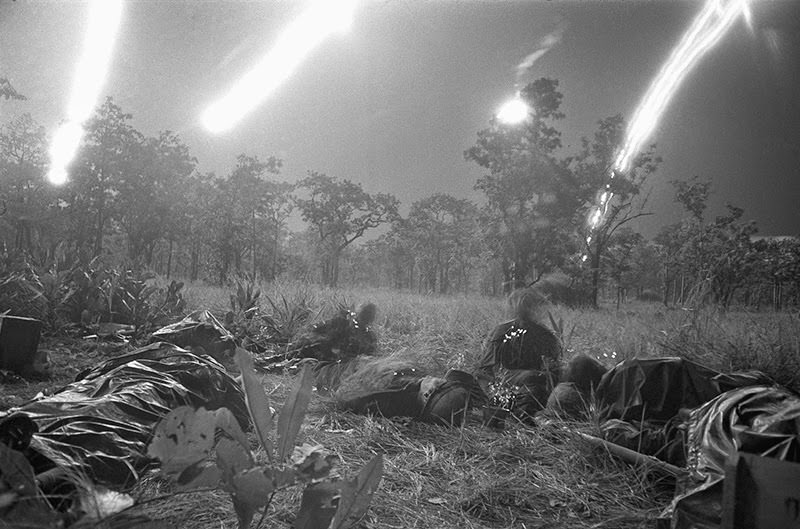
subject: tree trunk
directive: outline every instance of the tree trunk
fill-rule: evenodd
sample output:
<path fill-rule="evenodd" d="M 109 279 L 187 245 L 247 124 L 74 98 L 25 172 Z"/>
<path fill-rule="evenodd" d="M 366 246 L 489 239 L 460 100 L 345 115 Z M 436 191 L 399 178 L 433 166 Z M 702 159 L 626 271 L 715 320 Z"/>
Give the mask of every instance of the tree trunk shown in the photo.
<path fill-rule="evenodd" d="M 685 275 L 681 273 L 680 280 L 680 296 L 679 300 L 681 305 L 684 305 L 686 299 L 685 284 Z"/>
<path fill-rule="evenodd" d="M 227 277 L 230 265 L 230 255 L 226 251 L 222 256 L 220 269 L 219 280 L 220 285 L 224 284 Z"/>
<path fill-rule="evenodd" d="M 199 274 L 199 246 L 197 243 L 193 243 L 191 248 L 190 255 L 190 280 L 195 282 L 198 278 Z"/>
<path fill-rule="evenodd" d="M 600 266 L 600 254 L 601 253 L 597 252 L 592 255 L 591 263 L 592 265 L 592 299 L 591 299 L 593 308 L 597 309 L 599 306 L 598 300 L 599 294 Z"/>
<path fill-rule="evenodd" d="M 168 253 L 166 269 L 166 279 L 170 279 L 172 261 L 173 249 L 173 240 L 170 239 L 169 242 L 168 249 Z"/>
<path fill-rule="evenodd" d="M 274 240 L 273 245 L 272 259 L 271 268 L 271 275 L 270 279 L 274 281 L 277 275 L 278 256 L 279 246 L 279 229 L 276 225 Z"/>
<path fill-rule="evenodd" d="M 321 280 L 323 285 L 330 286 L 330 267 L 331 265 L 329 256 L 322 261 L 320 269 L 321 273 Z"/>
<path fill-rule="evenodd" d="M 338 286 L 339 274 L 340 254 L 340 250 L 336 250 L 331 257 L 331 282 L 329 286 L 334 287 Z"/>
<path fill-rule="evenodd" d="M 93 256 L 95 257 L 100 255 L 102 251 L 102 244 L 103 232 L 104 220 L 103 209 L 102 205 L 99 206 L 97 211 L 96 218 L 95 234 L 93 246 Z"/>
<path fill-rule="evenodd" d="M 514 268 L 513 264 L 505 260 L 502 261 L 501 266 L 503 277 L 503 293 L 506 295 L 510 294 L 515 288 L 515 279 Z"/>
<path fill-rule="evenodd" d="M 255 281 L 256 277 L 256 224 L 255 209 L 252 210 L 251 229 L 251 246 L 252 268 L 252 280 Z"/>
<path fill-rule="evenodd" d="M 32 244 L 31 229 L 27 220 L 18 220 L 16 223 L 16 230 L 15 245 L 16 249 L 21 251 L 25 250 L 32 251 Z"/>

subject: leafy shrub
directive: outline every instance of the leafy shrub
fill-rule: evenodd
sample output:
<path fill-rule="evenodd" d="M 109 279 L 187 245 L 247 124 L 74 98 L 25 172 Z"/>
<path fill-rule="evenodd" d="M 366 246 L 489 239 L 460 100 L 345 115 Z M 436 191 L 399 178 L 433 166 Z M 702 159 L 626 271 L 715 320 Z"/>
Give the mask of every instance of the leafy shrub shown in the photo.
<path fill-rule="evenodd" d="M 107 322 L 134 325 L 135 335 L 140 335 L 157 326 L 165 324 L 173 317 L 182 313 L 186 305 L 180 292 L 184 283 L 173 281 L 165 288 L 156 286 L 153 282 L 155 278 L 154 273 L 138 270 L 125 270 L 121 272 L 107 268 L 94 268 L 94 261 L 86 266 L 77 266 L 65 274 L 59 274 L 56 279 L 64 279 L 66 291 L 55 310 L 63 315 L 68 322 L 89 324 L 90 323 Z M 55 292 L 60 290 L 54 285 L 51 290 Z"/>
<path fill-rule="evenodd" d="M 266 464 L 256 464 L 245 435 L 229 410 L 223 408 L 213 411 L 183 407 L 173 410 L 158 426 L 147 453 L 161 461 L 161 471 L 174 482 L 179 490 L 218 488 L 230 494 L 238 519 L 240 529 L 248 527 L 257 511 L 262 508 L 265 515 L 276 492 L 298 485 L 304 486 L 300 508 L 294 523 L 295 529 L 348 528 L 365 514 L 382 476 L 382 455 L 375 456 L 354 479 L 337 479 L 330 476 L 337 458 L 325 453 L 323 447 L 305 444 L 295 448 L 295 443 L 310 400 L 313 376 L 309 369 L 303 371 L 297 384 L 285 402 L 277 420 L 276 436 L 272 435 L 274 419 L 268 398 L 253 368 L 253 361 L 248 352 L 239 348 L 236 352 L 236 361 L 241 371 L 247 406 L 258 440 L 268 459 Z"/>
<path fill-rule="evenodd" d="M 261 319 L 259 313 L 259 299 L 261 295 L 261 291 L 251 279 L 245 278 L 235 280 L 236 290 L 229 295 L 230 309 L 225 315 L 225 327 L 231 332 L 242 347 L 259 351 L 263 350 L 264 344 Z"/>
<path fill-rule="evenodd" d="M 273 297 L 265 296 L 271 308 L 270 314 L 263 317 L 264 331 L 268 336 L 270 342 L 279 345 L 286 345 L 308 324 L 314 314 L 312 307 L 313 301 L 307 293 L 299 292 L 291 299 L 282 294 Z"/>
<path fill-rule="evenodd" d="M 255 282 L 246 277 L 244 280 L 236 279 L 236 293 L 230 295 L 230 301 L 231 313 L 236 317 L 250 319 L 257 313 L 259 308 L 258 301 L 262 291 L 256 287 Z"/>
<path fill-rule="evenodd" d="M 31 265 L 22 254 L 11 258 L 4 254 L 0 259 L 0 305 L 10 314 L 41 319 L 50 331 L 58 329 L 65 323 L 88 323 L 109 322 L 133 325 L 137 334 L 142 334 L 182 313 L 186 306 L 181 293 L 184 283 L 173 281 L 166 287 L 157 287 L 154 282 L 155 277 L 152 273 L 134 270 L 117 271 L 113 269 L 98 267 L 95 261 L 66 270 Z"/>
<path fill-rule="evenodd" d="M 24 254 L 10 254 L 4 251 L 0 256 L 0 309 L 12 315 L 30 317 L 40 317 L 43 312 L 43 301 L 40 295 L 41 287 L 38 275 L 33 265 L 29 263 Z"/>
<path fill-rule="evenodd" d="M 182 313 L 185 303 L 180 292 L 183 286 L 182 282 L 172 281 L 166 289 L 157 286 L 149 282 L 155 279 L 155 274 L 148 272 L 126 270 L 121 273 L 112 272 L 108 295 L 111 321 L 133 325 L 137 335 L 149 330 L 153 327 L 167 323 L 172 316 Z"/>

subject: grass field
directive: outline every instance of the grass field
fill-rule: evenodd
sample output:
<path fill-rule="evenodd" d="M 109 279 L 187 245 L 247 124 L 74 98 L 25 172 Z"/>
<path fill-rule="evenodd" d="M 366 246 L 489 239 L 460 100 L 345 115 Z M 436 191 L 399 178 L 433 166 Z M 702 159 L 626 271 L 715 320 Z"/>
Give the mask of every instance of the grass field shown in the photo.
<path fill-rule="evenodd" d="M 596 424 L 555 422 L 533 427 L 513 423 L 500 433 L 482 427 L 476 411 L 462 428 L 449 429 L 406 421 L 358 416 L 336 411 L 331 404 L 316 396 L 299 441 L 321 444 L 341 459 L 341 473 L 352 475 L 376 453 L 384 453 L 385 475 L 367 516 L 357 526 L 367 528 L 596 528 L 652 527 L 654 518 L 669 504 L 675 484 L 650 468 L 632 467 L 581 440 L 577 432 L 596 433 Z M 568 354 L 589 353 L 609 366 L 632 356 L 686 356 L 720 370 L 761 369 L 792 388 L 800 390 L 800 320 L 797 314 L 720 312 L 713 309 L 667 309 L 657 304 L 630 304 L 621 311 L 603 309 L 596 311 L 552 307 L 553 319 L 559 323 Z M 502 299 L 428 296 L 384 290 L 335 291 L 294 284 L 263 287 L 261 310 L 278 318 L 287 317 L 265 300 L 271 298 L 278 308 L 305 305 L 311 309 L 310 322 L 325 318 L 340 304 L 354 305 L 370 300 L 380 307 L 376 326 L 380 355 L 410 359 L 441 375 L 448 368 L 471 369 L 480 353 L 482 339 L 493 325 L 505 318 Z M 8 407 L 32 397 L 38 391 L 68 382 L 80 368 L 119 353 L 119 346 L 47 338 L 42 345 L 50 350 L 54 380 L 2 386 L 3 406 Z M 145 505 L 139 511 L 182 527 L 236 527 L 236 518 L 228 495 L 219 492 L 174 495 Z M 190 284 L 185 291 L 189 309 L 208 308 L 221 315 L 229 308 L 230 290 Z M 289 527 L 299 506 L 299 492 L 277 495 L 262 527 Z M 287 376 L 263 375 L 264 387 L 279 405 L 292 383 Z M 170 492 L 166 483 L 149 475 L 135 491 L 144 499 Z"/>

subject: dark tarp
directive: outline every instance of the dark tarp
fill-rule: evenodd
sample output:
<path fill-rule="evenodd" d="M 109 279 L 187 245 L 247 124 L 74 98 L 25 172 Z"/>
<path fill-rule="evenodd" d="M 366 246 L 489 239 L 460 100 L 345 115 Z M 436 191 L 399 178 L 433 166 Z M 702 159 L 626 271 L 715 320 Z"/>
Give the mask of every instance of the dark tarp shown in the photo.
<path fill-rule="evenodd" d="M 649 420 L 666 422 L 678 414 L 681 408 L 694 408 L 710 400 L 721 392 L 713 378 L 720 373 L 688 360 L 677 358 L 664 358 L 642 359 L 634 358 L 619 363 L 602 378 L 596 392 L 600 408 L 600 421 L 615 419 L 627 421 Z"/>
<path fill-rule="evenodd" d="M 681 410 L 687 411 L 708 401 L 720 393 L 719 385 L 715 382 L 718 372 L 691 361 L 675 357 L 643 359 L 629 359 L 619 363 L 602 377 L 596 391 L 599 418 L 604 439 L 639 452 L 657 457 L 671 464 L 682 466 L 686 463 L 685 448 L 685 431 L 682 426 Z"/>
<path fill-rule="evenodd" d="M 0 414 L 0 431 L 4 430 L 4 422 L 14 416 L 14 421 L 9 421 L 9 428 L 23 415 L 32 418 L 39 430 L 31 437 L 29 447 L 24 451 L 37 474 L 56 466 L 85 473 L 98 483 L 119 488 L 132 485 L 138 479 L 138 474 L 149 462 L 146 456 L 147 448 L 155 424 L 171 410 L 183 405 L 213 409 L 227 406 L 245 429 L 249 423 L 243 394 L 239 386 L 222 366 L 209 357 L 199 356 L 169 344 L 156 343 L 112 359 L 80 375 L 77 380 L 51 395 L 42 397 Z"/>
<path fill-rule="evenodd" d="M 220 360 L 225 350 L 232 353 L 235 348 L 235 341 L 233 336 L 208 310 L 199 310 L 190 314 L 180 321 L 157 330 L 152 335 L 151 342 L 168 342 L 183 348 L 190 349 L 196 352 L 198 347 L 202 347 L 203 352 L 211 355 L 216 359 Z"/>
<path fill-rule="evenodd" d="M 723 485 L 726 460 L 738 451 L 800 463 L 800 397 L 786 389 L 776 386 L 765 374 L 754 371 L 741 373 L 723 374 L 688 360 L 678 358 L 626 359 L 603 377 L 596 393 L 602 429 L 606 440 L 682 465 L 683 461 L 677 461 L 678 451 L 684 457 L 689 477 L 679 483 L 679 492 L 667 514 L 673 529 L 719 529 L 721 522 Z"/>
<path fill-rule="evenodd" d="M 687 448 L 688 459 L 687 467 L 690 472 L 690 480 L 683 486 L 684 492 L 676 497 L 672 522 L 673 529 L 719 529 L 721 522 L 722 509 L 721 499 L 726 460 L 733 454 L 739 451 L 792 462 L 800 462 L 800 397 L 784 388 L 760 385 L 734 389 L 726 392 L 691 412 L 689 422 Z"/>

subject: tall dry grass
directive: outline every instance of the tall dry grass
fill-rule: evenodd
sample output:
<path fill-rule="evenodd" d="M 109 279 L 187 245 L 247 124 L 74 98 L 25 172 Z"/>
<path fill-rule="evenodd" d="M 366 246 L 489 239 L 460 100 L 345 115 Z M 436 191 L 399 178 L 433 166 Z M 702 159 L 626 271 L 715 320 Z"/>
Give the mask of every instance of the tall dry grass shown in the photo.
<path fill-rule="evenodd" d="M 483 428 L 475 411 L 461 429 L 451 429 L 400 420 L 364 417 L 340 412 L 322 397 L 317 397 L 301 434 L 301 441 L 319 443 L 340 457 L 342 474 L 351 474 L 378 452 L 384 453 L 385 475 L 368 514 L 356 527 L 375 529 L 412 528 L 622 528 L 649 527 L 671 499 L 674 483 L 649 468 L 629 466 L 581 439 L 577 432 L 597 434 L 597 424 L 551 422 L 538 425 L 510 424 L 502 433 Z M 797 314 L 755 314 L 712 310 L 666 310 L 658 304 L 630 304 L 620 311 L 606 309 L 595 311 L 553 307 L 551 311 L 570 354 L 589 353 L 609 366 L 628 357 L 666 355 L 687 357 L 721 370 L 761 368 L 782 383 L 798 389 L 800 324 Z M 305 303 L 314 309 L 311 321 L 329 317 L 338 306 L 371 301 L 380 307 L 375 329 L 379 336 L 380 354 L 415 361 L 437 374 L 451 367 L 470 369 L 479 359 L 482 339 L 494 325 L 506 317 L 503 300 L 472 296 L 429 296 L 385 290 L 329 290 L 293 283 L 262 285 L 262 296 Z M 153 517 L 167 519 L 182 527 L 233 527 L 236 519 L 229 502 L 220 494 L 201 496 L 179 496 L 164 503 L 149 504 L 145 511 Z M 228 311 L 230 289 L 188 285 L 186 295 L 190 307 Z M 264 527 L 290 527 L 300 498 L 294 493 L 280 496 L 267 515 Z M 269 375 L 263 379 L 269 393 L 278 403 L 292 382 L 286 376 Z M 271 305 L 262 298 L 261 310 L 269 313 Z M 162 487 L 152 482 L 141 491 Z"/>
<path fill-rule="evenodd" d="M 657 303 L 636 302 L 625 305 L 621 311 L 610 308 L 597 310 L 550 307 L 554 320 L 562 322 L 562 336 L 568 356 L 577 353 L 590 354 L 610 366 L 626 358 L 668 356 L 684 357 L 723 371 L 757 369 L 765 372 L 784 385 L 800 391 L 800 313 L 721 311 L 712 306 L 692 309 L 667 308 Z M 271 308 L 265 299 L 285 299 L 289 303 L 305 303 L 314 310 L 309 323 L 325 319 L 341 305 L 353 306 L 369 301 L 376 303 L 379 309 L 375 330 L 379 335 L 381 354 L 413 360 L 435 371 L 442 371 L 449 367 L 468 369 L 478 361 L 483 339 L 493 326 L 508 317 L 503 299 L 463 295 L 445 296 L 427 295 L 383 289 L 329 289 L 296 282 L 261 284 L 262 294 L 261 309 L 268 312 Z M 230 288 L 190 284 L 184 288 L 188 308 L 208 308 L 217 312 L 229 310 Z"/>

